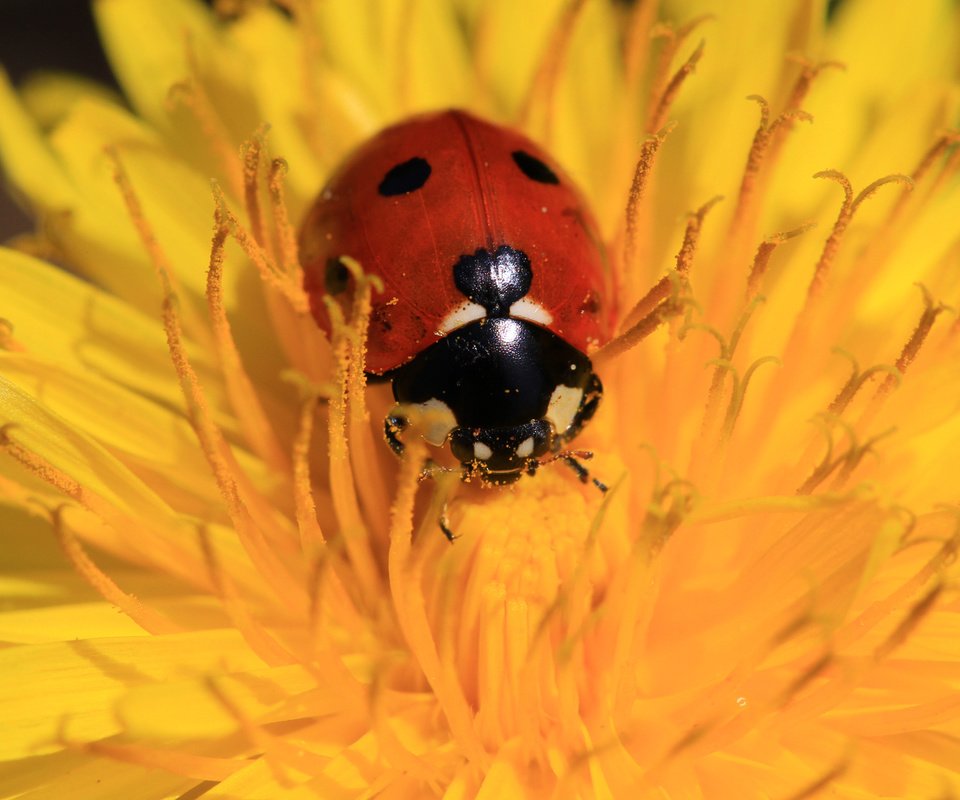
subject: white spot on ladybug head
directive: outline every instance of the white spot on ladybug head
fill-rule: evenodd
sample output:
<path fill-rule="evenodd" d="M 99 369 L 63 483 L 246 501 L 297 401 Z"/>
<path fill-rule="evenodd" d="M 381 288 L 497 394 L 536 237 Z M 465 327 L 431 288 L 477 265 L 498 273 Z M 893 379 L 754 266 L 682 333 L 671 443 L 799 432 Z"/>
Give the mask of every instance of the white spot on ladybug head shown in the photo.
<path fill-rule="evenodd" d="M 480 460 L 487 460 L 491 458 L 493 454 L 493 452 L 489 446 L 481 442 L 475 442 L 473 446 L 474 456 Z"/>
<path fill-rule="evenodd" d="M 555 388 L 550 398 L 545 418 L 552 423 L 556 432 L 561 435 L 571 427 L 582 402 L 583 392 L 580 388 L 560 385 Z"/>
<path fill-rule="evenodd" d="M 528 437 L 520 443 L 516 450 L 516 454 L 518 457 L 525 458 L 529 457 L 533 453 L 534 445 L 534 441 L 533 437 Z"/>
<path fill-rule="evenodd" d="M 510 316 L 530 321 L 545 327 L 549 327 L 553 321 L 553 317 L 545 308 L 535 301 L 527 297 L 524 297 L 511 305 L 509 309 Z"/>
<path fill-rule="evenodd" d="M 413 404 L 412 408 L 419 409 L 423 416 L 423 439 L 433 446 L 443 446 L 451 430 L 456 427 L 456 421 L 453 412 L 443 401 L 436 399 L 430 399 L 423 403 Z"/>
<path fill-rule="evenodd" d="M 443 319 L 437 331 L 437 336 L 442 336 L 473 321 L 484 318 L 487 312 L 483 306 L 473 302 L 467 301 L 458 306 Z"/>

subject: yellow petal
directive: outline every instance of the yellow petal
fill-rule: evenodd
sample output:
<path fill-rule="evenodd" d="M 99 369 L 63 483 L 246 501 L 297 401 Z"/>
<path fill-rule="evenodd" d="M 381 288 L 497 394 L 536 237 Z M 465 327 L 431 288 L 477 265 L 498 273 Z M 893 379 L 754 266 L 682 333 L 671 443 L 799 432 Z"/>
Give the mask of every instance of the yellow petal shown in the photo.
<path fill-rule="evenodd" d="M 260 663 L 244 644 L 239 634 L 231 630 L 176 635 L 97 640 L 18 646 L 0 651 L 0 675 L 18 676 L 17 680 L 4 680 L 0 686 L 0 724 L 5 732 L 0 739 L 0 760 L 59 751 L 67 740 L 91 741 L 116 734 L 122 729 L 115 716 L 114 703 L 132 687 L 188 674 L 212 674 L 256 668 Z"/>
<path fill-rule="evenodd" d="M 46 359 L 78 374 L 93 372 L 121 386 L 125 386 L 174 408 L 183 406 L 182 394 L 176 382 L 162 326 L 154 313 L 145 314 L 135 310 L 112 295 L 43 262 L 18 252 L 0 248 L 0 283 L 4 288 L 4 296 L 0 303 L 0 315 L 13 325 L 13 337 L 30 353 L 42 353 Z M 232 434 L 236 423 L 233 415 L 225 412 L 226 400 L 209 350 L 188 344 L 187 352 L 204 385 L 218 424 Z"/>

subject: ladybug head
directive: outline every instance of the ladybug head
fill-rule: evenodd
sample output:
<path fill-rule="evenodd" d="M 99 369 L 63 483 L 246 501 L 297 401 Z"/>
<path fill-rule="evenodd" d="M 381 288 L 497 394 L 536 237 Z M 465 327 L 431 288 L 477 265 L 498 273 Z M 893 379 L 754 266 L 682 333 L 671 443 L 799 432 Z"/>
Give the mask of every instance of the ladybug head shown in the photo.
<path fill-rule="evenodd" d="M 525 473 L 531 473 L 536 470 L 540 457 L 551 450 L 555 436 L 552 425 L 546 420 L 538 419 L 522 425 L 502 428 L 456 428 L 450 433 L 449 440 L 450 448 L 455 457 L 465 466 L 465 479 L 477 475 L 483 483 L 502 485 L 512 483 Z"/>
<path fill-rule="evenodd" d="M 455 329 L 388 376 L 393 382 L 394 397 L 402 404 L 414 405 L 431 412 L 434 422 L 423 437 L 436 447 L 448 443 L 454 456 L 461 462 L 464 479 L 477 477 L 487 484 L 509 484 L 525 473 L 534 473 L 543 454 L 558 451 L 595 412 L 602 389 L 588 358 L 548 329 L 521 318 L 488 316 Z M 403 413 L 388 418 L 387 435 L 397 452 L 403 449 L 395 434 L 404 427 Z"/>

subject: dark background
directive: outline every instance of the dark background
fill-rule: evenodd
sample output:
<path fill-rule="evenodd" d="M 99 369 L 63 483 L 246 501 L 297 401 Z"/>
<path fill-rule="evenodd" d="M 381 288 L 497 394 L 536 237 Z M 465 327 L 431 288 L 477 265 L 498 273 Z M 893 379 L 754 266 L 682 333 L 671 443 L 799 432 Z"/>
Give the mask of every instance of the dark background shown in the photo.
<path fill-rule="evenodd" d="M 0 0 L 0 63 L 16 86 L 31 72 L 41 69 L 66 71 L 83 74 L 109 85 L 114 85 L 112 74 L 100 48 L 88 0 Z M 5 190 L 0 195 L 0 242 L 6 241 L 11 235 L 31 229 L 31 222 L 12 201 Z"/>

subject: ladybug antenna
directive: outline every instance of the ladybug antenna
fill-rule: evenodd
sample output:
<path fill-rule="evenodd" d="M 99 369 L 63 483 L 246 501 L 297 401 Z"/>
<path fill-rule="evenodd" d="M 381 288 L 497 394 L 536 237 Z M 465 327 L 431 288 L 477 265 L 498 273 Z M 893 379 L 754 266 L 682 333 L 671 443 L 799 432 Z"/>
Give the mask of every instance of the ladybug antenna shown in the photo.
<path fill-rule="evenodd" d="M 595 477 L 591 476 L 589 471 L 580 461 L 593 459 L 593 452 L 584 450 L 563 450 L 549 458 L 543 459 L 538 463 L 541 465 L 561 461 L 570 467 L 575 472 L 582 483 L 591 483 L 604 494 L 608 491 L 608 486 Z"/>

